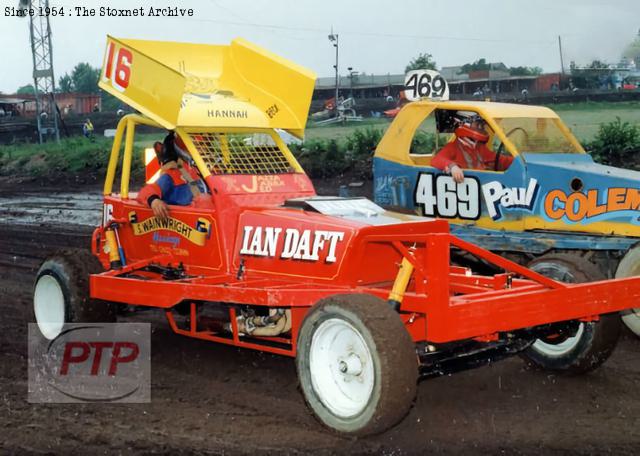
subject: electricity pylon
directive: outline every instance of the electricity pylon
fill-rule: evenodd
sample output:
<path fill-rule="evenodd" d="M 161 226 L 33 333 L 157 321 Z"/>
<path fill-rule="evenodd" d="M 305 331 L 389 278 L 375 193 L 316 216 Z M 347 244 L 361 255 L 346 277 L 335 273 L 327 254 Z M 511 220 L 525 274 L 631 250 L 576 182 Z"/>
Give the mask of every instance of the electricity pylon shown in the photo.
<path fill-rule="evenodd" d="M 54 136 L 58 142 L 60 138 L 58 124 L 58 112 L 54 97 L 55 89 L 55 81 L 53 67 L 51 29 L 48 15 L 39 13 L 48 11 L 49 5 L 49 0 L 20 0 L 20 8 L 32 8 L 36 9 L 36 14 L 29 16 L 30 24 L 30 39 L 33 62 L 33 75 L 35 94 L 37 123 L 40 144 L 49 136 Z"/>

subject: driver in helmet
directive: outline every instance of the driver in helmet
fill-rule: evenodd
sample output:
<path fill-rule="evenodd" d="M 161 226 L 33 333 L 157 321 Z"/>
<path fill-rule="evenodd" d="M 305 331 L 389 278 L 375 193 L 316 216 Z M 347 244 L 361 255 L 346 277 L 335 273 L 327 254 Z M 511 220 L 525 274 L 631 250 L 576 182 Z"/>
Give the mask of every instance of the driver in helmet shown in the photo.
<path fill-rule="evenodd" d="M 200 179 L 194 167 L 189 164 L 188 154 L 184 151 L 185 147 L 180 137 L 171 132 L 165 137 L 163 144 L 157 141 L 154 145 L 156 156 L 161 166 L 161 175 L 156 182 L 145 185 L 138 194 L 137 199 L 140 203 L 148 205 L 158 219 L 165 219 L 169 217 L 169 205 L 188 205 L 202 194 L 206 192 L 206 188 Z"/>
<path fill-rule="evenodd" d="M 463 169 L 488 170 L 494 170 L 498 171 L 505 170 L 509 167 L 513 160 L 512 156 L 502 155 L 498 156 L 486 146 L 489 136 L 486 131 L 486 123 L 482 118 L 474 113 L 467 115 L 460 113 L 457 126 L 454 131 L 456 139 L 450 142 L 441 149 L 432 160 L 431 165 L 450 174 L 456 183 L 462 183 L 464 179 Z"/>

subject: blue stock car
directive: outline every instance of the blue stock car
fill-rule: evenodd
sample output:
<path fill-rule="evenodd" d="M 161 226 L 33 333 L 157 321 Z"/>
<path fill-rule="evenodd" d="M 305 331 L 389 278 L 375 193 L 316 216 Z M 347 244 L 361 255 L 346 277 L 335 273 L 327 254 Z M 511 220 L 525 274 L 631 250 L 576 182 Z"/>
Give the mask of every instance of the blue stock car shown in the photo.
<path fill-rule="evenodd" d="M 543 107 L 487 102 L 425 101 L 410 102 L 399 112 L 377 147 L 374 159 L 374 200 L 384 206 L 450 220 L 452 232 L 460 238 L 509 257 L 537 271 L 559 280 L 574 282 L 640 275 L 640 172 L 596 164 L 562 121 L 551 109 Z M 481 116 L 486 123 L 489 136 L 488 148 L 498 155 L 510 155 L 514 160 L 505 171 L 464 169 L 465 181 L 457 185 L 452 177 L 430 165 L 439 148 L 454 139 L 455 120 L 462 114 Z M 601 339 L 616 340 L 619 330 L 619 319 L 613 316 L 584 324 L 547 340 L 537 340 L 526 354 L 533 364 L 561 371 L 574 369 L 577 363 L 586 361 Z M 631 330 L 640 336 L 640 310 L 623 315 L 623 320 Z"/>

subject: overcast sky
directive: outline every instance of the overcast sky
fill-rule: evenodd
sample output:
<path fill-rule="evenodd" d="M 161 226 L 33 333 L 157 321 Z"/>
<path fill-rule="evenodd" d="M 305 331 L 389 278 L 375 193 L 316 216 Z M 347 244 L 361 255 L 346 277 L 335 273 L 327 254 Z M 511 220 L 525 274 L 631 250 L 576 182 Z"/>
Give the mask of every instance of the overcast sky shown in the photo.
<path fill-rule="evenodd" d="M 617 61 L 627 43 L 634 39 L 640 27 L 640 0 L 526 0 L 385 0 L 159 0 L 106 0 L 98 1 L 50 0 L 50 6 L 64 6 L 66 16 L 51 18 L 56 80 L 81 60 L 100 67 L 107 33 L 117 37 L 225 44 L 238 35 L 312 69 L 320 76 L 332 76 L 335 51 L 326 37 L 332 28 L 339 34 L 341 75 L 350 66 L 358 71 L 377 74 L 402 73 L 409 60 L 421 52 L 431 53 L 439 66 L 459 65 L 484 57 L 491 61 L 501 61 L 510 66 L 541 66 L 546 72 L 558 71 L 560 67 L 557 37 L 561 34 L 566 67 L 571 60 L 585 64 L 596 58 L 610 62 Z M 32 65 L 27 18 L 5 17 L 5 6 L 17 6 L 19 0 L 0 0 L 0 91 L 11 94 L 20 86 L 31 82 Z M 69 17 L 70 8 L 83 5 L 122 8 L 144 7 L 146 13 L 151 4 L 158 7 L 177 6 L 195 9 L 193 18 Z"/>

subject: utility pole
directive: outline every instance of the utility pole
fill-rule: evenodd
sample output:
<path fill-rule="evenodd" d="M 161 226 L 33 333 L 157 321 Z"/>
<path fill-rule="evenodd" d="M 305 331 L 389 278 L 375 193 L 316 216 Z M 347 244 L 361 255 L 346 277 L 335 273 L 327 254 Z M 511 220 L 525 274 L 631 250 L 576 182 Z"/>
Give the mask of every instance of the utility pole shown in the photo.
<path fill-rule="evenodd" d="M 36 115 L 39 139 L 42 144 L 47 135 L 53 134 L 58 142 L 60 138 L 58 123 L 58 112 L 55 102 L 55 81 L 53 69 L 51 29 L 48 15 L 36 14 L 30 17 L 30 38 L 33 62 L 33 73 L 36 107 Z M 33 8 L 38 12 L 48 10 L 49 6 L 49 0 L 20 0 L 20 7 Z"/>
<path fill-rule="evenodd" d="M 353 77 L 359 73 L 358 71 L 353 71 L 353 67 L 348 67 L 347 70 L 349 71 L 350 89 L 350 98 L 352 98 L 354 97 L 353 90 Z"/>
<path fill-rule="evenodd" d="M 339 38 L 338 34 L 334 34 L 332 28 L 331 33 L 328 38 L 333 44 L 335 48 L 335 66 L 334 64 L 335 72 L 335 113 L 337 117 L 338 110 L 339 84 L 339 72 L 338 68 L 339 56 Z"/>
<path fill-rule="evenodd" d="M 558 36 L 559 51 L 560 57 L 561 69 L 561 73 L 564 77 L 565 70 L 564 72 L 563 54 L 562 49 L 561 37 L 559 34 Z"/>

